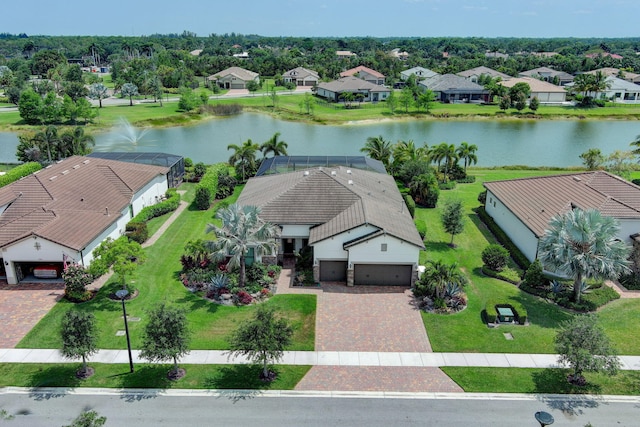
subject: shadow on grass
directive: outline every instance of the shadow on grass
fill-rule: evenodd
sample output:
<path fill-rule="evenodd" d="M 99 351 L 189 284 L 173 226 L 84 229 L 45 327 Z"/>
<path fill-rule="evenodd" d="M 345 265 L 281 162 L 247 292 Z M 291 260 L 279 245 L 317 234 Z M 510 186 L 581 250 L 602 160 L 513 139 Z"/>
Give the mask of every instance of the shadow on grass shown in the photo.
<path fill-rule="evenodd" d="M 168 379 L 167 374 L 172 367 L 168 365 L 145 365 L 136 367 L 136 371 L 132 373 L 125 371 L 121 374 L 111 376 L 120 378 L 120 387 L 129 389 L 121 395 L 121 398 L 127 402 L 131 402 L 155 398 L 159 396 L 161 390 L 167 389 L 179 384 L 179 382 L 174 382 Z M 146 389 L 136 391 L 135 389 Z"/>
<path fill-rule="evenodd" d="M 543 402 L 551 409 L 562 411 L 566 415 L 573 416 L 582 414 L 584 408 L 597 408 L 600 403 L 600 398 L 593 396 L 601 393 L 601 387 L 596 384 L 588 383 L 584 386 L 574 386 L 567 381 L 568 370 L 558 369 L 546 369 L 541 371 L 532 373 L 532 378 L 535 385 L 535 393 L 550 394 L 564 394 L 567 396 L 539 396 L 538 399 Z"/>
<path fill-rule="evenodd" d="M 67 394 L 63 391 L 52 389 L 48 389 L 48 387 L 65 387 L 70 388 L 77 387 L 82 381 L 76 377 L 76 372 L 82 366 L 75 364 L 66 364 L 38 369 L 28 380 L 27 385 L 30 389 L 29 397 L 39 401 L 62 397 Z"/>
<path fill-rule="evenodd" d="M 255 397 L 261 394 L 261 390 L 278 389 L 278 380 L 271 382 L 264 382 L 259 378 L 263 367 L 255 365 L 231 365 L 222 367 L 210 376 L 204 378 L 204 384 L 206 388 L 219 389 L 221 397 L 226 397 L 235 402 Z M 277 367 L 270 368 L 280 375 L 280 373 Z"/>
<path fill-rule="evenodd" d="M 430 242 L 425 242 L 425 247 L 426 247 L 425 251 L 428 253 L 440 253 L 449 252 L 453 250 L 449 244 L 449 242 L 436 242 L 428 241 Z"/>

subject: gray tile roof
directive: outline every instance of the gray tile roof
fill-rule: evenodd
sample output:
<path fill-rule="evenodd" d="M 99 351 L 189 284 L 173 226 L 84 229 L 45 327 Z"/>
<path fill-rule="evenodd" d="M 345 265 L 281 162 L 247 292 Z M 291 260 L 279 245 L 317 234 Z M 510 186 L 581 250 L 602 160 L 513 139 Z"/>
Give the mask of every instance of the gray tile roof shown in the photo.
<path fill-rule="evenodd" d="M 363 91 L 378 92 L 390 92 L 390 89 L 366 81 L 356 77 L 345 77 L 329 82 L 325 82 L 318 84 L 318 87 L 335 93 Z"/>
<path fill-rule="evenodd" d="M 208 77 L 208 80 L 213 80 L 223 78 L 229 75 L 233 75 L 244 81 L 250 81 L 255 79 L 258 75 L 258 73 L 239 67 L 231 67 L 226 69 L 212 75 Z"/>
<path fill-rule="evenodd" d="M 421 81 L 419 84 L 424 86 L 434 92 L 461 91 L 459 90 L 470 91 L 486 92 L 483 86 L 477 84 L 460 76 L 452 74 L 447 74 L 443 75 L 437 76 Z"/>
<path fill-rule="evenodd" d="M 485 66 L 481 66 L 470 69 L 458 73 L 456 74 L 462 77 L 468 78 L 472 76 L 488 75 L 494 78 L 499 77 L 503 79 L 503 80 L 511 78 L 511 76 Z"/>
<path fill-rule="evenodd" d="M 317 242 L 365 224 L 373 225 L 388 234 L 423 248 L 423 243 L 392 177 L 386 174 L 344 167 L 323 167 L 294 172 L 256 177 L 249 180 L 237 202 L 242 205 L 256 205 L 262 209 L 261 217 L 267 221 L 277 224 L 306 224 L 314 226 L 310 234 L 310 243 Z"/>
<path fill-rule="evenodd" d="M 0 216 L 0 247 L 34 234 L 75 250 L 81 250 L 111 224 L 119 218 L 122 212 L 131 202 L 133 195 L 158 175 L 165 175 L 169 169 L 164 167 L 136 164 L 93 158 L 74 156 L 48 167 L 0 189 L 0 201 L 7 202 L 13 200 Z"/>
<path fill-rule="evenodd" d="M 552 69 L 548 67 L 541 67 L 525 71 L 519 73 L 519 76 L 526 77 L 532 77 L 536 78 L 539 76 L 544 76 L 557 77 L 562 80 L 573 80 L 574 76 L 565 72 Z"/>
<path fill-rule="evenodd" d="M 303 67 L 298 67 L 288 71 L 283 74 L 283 77 L 291 77 L 300 78 L 313 77 L 317 79 L 319 79 L 319 77 L 318 73 L 312 70 L 307 69 Z"/>
<path fill-rule="evenodd" d="M 604 215 L 622 219 L 640 219 L 640 187 L 604 171 L 596 171 L 573 174 L 558 175 L 489 182 L 483 184 L 492 193 L 538 237 L 543 235 L 551 218 L 556 215 L 564 213 L 574 206 L 584 210 L 589 209 L 597 209 Z"/>

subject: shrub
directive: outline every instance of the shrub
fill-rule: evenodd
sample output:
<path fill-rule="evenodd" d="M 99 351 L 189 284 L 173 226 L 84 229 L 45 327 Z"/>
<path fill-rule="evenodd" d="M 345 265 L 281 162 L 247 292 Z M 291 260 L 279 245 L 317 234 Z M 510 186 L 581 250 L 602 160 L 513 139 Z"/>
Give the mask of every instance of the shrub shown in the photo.
<path fill-rule="evenodd" d="M 523 279 L 523 283 L 530 287 L 539 288 L 546 288 L 548 285 L 548 280 L 543 274 L 543 270 L 541 262 L 537 258 L 529 267 L 526 271 Z"/>
<path fill-rule="evenodd" d="M 633 273 L 625 275 L 622 275 L 619 279 L 620 284 L 629 290 L 640 290 L 640 276 L 636 274 Z"/>
<path fill-rule="evenodd" d="M 149 234 L 146 222 L 132 222 L 127 223 L 125 230 L 128 238 L 141 244 L 145 242 L 148 238 Z"/>
<path fill-rule="evenodd" d="M 191 158 L 187 157 L 185 158 L 184 159 L 184 164 L 185 168 L 189 168 L 193 167 L 193 160 Z"/>
<path fill-rule="evenodd" d="M 194 202 L 197 209 L 201 210 L 205 210 L 209 208 L 213 197 L 217 193 L 218 183 L 218 175 L 228 170 L 228 165 L 220 163 L 215 165 L 208 167 L 206 172 L 202 177 L 199 183 L 196 187 L 196 192 Z"/>
<path fill-rule="evenodd" d="M 510 300 L 507 302 L 495 300 L 489 300 L 486 304 L 482 314 L 484 319 L 486 323 L 495 323 L 498 315 L 496 307 L 498 306 L 511 308 L 514 312 L 515 320 L 518 324 L 522 325 L 526 323 L 528 316 L 526 309 L 520 303 L 516 301 Z"/>
<path fill-rule="evenodd" d="M 251 295 L 247 292 L 243 290 L 241 290 L 236 294 L 237 302 L 242 305 L 248 305 L 252 303 L 253 299 Z"/>
<path fill-rule="evenodd" d="M 218 105 L 207 106 L 206 110 L 216 115 L 221 116 L 225 116 L 237 114 L 241 113 L 243 109 L 242 105 L 238 104 L 216 104 Z"/>
<path fill-rule="evenodd" d="M 424 220 L 414 220 L 415 225 L 418 232 L 422 239 L 424 240 L 425 237 L 427 232 L 427 228 L 426 224 Z"/>
<path fill-rule="evenodd" d="M 503 246 L 496 244 L 491 244 L 484 249 L 482 253 L 482 259 L 485 265 L 490 269 L 494 271 L 499 272 L 506 266 L 509 258 L 509 253 Z"/>
<path fill-rule="evenodd" d="M 412 197 L 408 194 L 404 194 L 403 197 L 408 210 L 412 218 L 414 218 L 415 214 L 415 210 L 416 206 L 415 202 Z"/>
<path fill-rule="evenodd" d="M 477 200 L 483 205 L 487 204 L 486 203 L 487 190 L 486 192 L 486 190 L 479 193 Z"/>
<path fill-rule="evenodd" d="M 78 264 L 72 264 L 67 266 L 62 275 L 65 285 L 65 297 L 69 300 L 75 302 L 81 302 L 86 301 L 91 298 L 91 292 L 86 289 L 87 286 L 92 283 L 93 277 L 84 267 Z"/>
<path fill-rule="evenodd" d="M 477 177 L 468 175 L 466 177 L 458 179 L 456 179 L 456 182 L 460 184 L 469 183 L 475 183 Z"/>
<path fill-rule="evenodd" d="M 6 174 L 0 176 L 0 187 L 5 186 L 16 181 L 37 171 L 43 167 L 37 162 L 28 162 L 10 169 Z"/>
<path fill-rule="evenodd" d="M 515 245 L 510 239 L 486 212 L 483 205 L 474 210 L 496 238 L 500 244 L 502 244 L 509 252 L 514 261 L 518 264 L 519 267 L 525 270 L 529 268 L 530 262 Z"/>
<path fill-rule="evenodd" d="M 197 209 L 202 210 L 206 210 L 210 207 L 212 199 L 210 190 L 208 188 L 197 186 L 194 199 L 194 203 Z"/>
<path fill-rule="evenodd" d="M 456 185 L 456 181 L 449 181 L 447 182 L 438 184 L 438 188 L 441 190 L 450 190 L 455 189 Z"/>
<path fill-rule="evenodd" d="M 228 170 L 222 171 L 218 178 L 218 188 L 215 197 L 217 199 L 223 199 L 233 194 L 234 189 L 237 184 L 237 179 L 229 174 Z"/>

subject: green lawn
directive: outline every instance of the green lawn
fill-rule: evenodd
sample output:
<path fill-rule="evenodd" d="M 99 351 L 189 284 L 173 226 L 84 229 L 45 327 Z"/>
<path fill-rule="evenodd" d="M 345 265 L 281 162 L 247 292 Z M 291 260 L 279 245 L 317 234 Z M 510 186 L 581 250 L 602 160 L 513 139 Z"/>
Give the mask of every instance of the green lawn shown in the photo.
<path fill-rule="evenodd" d="M 440 192 L 439 207 L 447 199 L 458 198 L 463 201 L 466 211 L 466 225 L 462 234 L 455 236 L 456 248 L 448 247 L 450 236 L 444 234 L 439 217 L 439 209 L 416 209 L 416 218 L 422 219 L 427 223 L 426 251 L 422 252 L 420 261 L 422 265 L 428 260 L 443 260 L 448 263 L 457 262 L 471 281 L 466 290 L 470 302 L 464 311 L 450 315 L 421 313 L 433 350 L 440 352 L 493 352 L 526 353 L 554 353 L 553 342 L 559 323 L 573 315 L 567 311 L 521 291 L 514 285 L 481 275 L 481 251 L 495 240 L 471 209 L 480 205 L 476 198 L 482 189 L 482 182 L 503 179 L 561 173 L 548 170 L 536 170 L 472 169 L 469 174 L 475 175 L 477 180 L 475 184 L 458 184 L 457 189 Z M 614 301 L 597 312 L 602 324 L 621 354 L 640 355 L 640 333 L 633 323 L 640 313 L 640 300 Z M 487 300 L 497 298 L 506 302 L 512 301 L 520 303 L 527 309 L 530 326 L 502 325 L 498 328 L 489 329 L 482 321 L 481 314 Z M 514 340 L 506 340 L 503 335 L 508 332 L 512 334 Z"/>
<path fill-rule="evenodd" d="M 270 383 L 259 380 L 261 366 L 249 365 L 179 365 L 186 370 L 186 376 L 177 381 L 167 380 L 166 375 L 172 365 L 136 364 L 134 373 L 129 373 L 129 364 L 103 364 L 88 362 L 95 370 L 95 375 L 85 380 L 76 379 L 75 373 L 82 365 L 73 363 L 65 364 L 20 364 L 6 363 L 0 364 L 0 388 L 9 386 L 34 388 L 41 387 L 87 387 L 110 388 L 207 389 L 229 389 L 292 390 L 308 371 L 310 366 L 277 365 L 273 368 L 278 374 L 277 379 Z"/>
<path fill-rule="evenodd" d="M 516 393 L 557 394 L 595 394 L 618 395 L 640 395 L 640 371 L 620 371 L 615 377 L 603 374 L 584 373 L 588 383 L 585 387 L 572 386 L 566 379 L 569 371 L 562 369 L 506 368 L 455 367 L 442 367 L 443 371 L 467 392 Z"/>
<path fill-rule="evenodd" d="M 205 300 L 187 290 L 178 279 L 181 268 L 179 260 L 187 241 L 200 238 L 212 238 L 205 234 L 206 225 L 213 221 L 213 209 L 202 211 L 187 208 L 168 229 L 158 242 L 146 250 L 148 259 L 130 280 L 139 290 L 139 295 L 127 303 L 127 314 L 132 317 L 141 317 L 140 322 L 129 322 L 132 346 L 139 349 L 147 310 L 162 301 L 185 308 L 193 335 L 191 349 L 228 349 L 227 338 L 239 323 L 251 316 L 256 307 L 222 306 Z M 58 348 L 62 345 L 58 330 L 61 320 L 70 309 L 89 311 L 96 315 L 99 334 L 98 347 L 106 349 L 126 348 L 125 338 L 115 336 L 116 331 L 123 329 L 121 302 L 109 299 L 109 295 L 119 287 L 113 277 L 90 302 L 75 304 L 62 300 L 36 325 L 17 346 L 21 348 Z M 316 295 L 282 295 L 272 297 L 266 304 L 273 305 L 292 322 L 295 330 L 290 350 L 314 350 Z M 192 200 L 194 184 L 184 184 L 181 188 L 187 190 L 186 201 Z M 242 186 L 238 186 L 233 196 L 228 199 L 232 202 L 239 196 Z"/>

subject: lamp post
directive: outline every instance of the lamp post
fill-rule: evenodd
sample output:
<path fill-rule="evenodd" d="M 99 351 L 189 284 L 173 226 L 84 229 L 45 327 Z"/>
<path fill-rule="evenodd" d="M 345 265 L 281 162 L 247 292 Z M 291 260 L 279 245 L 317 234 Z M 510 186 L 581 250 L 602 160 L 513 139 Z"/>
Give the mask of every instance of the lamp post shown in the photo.
<path fill-rule="evenodd" d="M 535 419 L 539 422 L 541 427 L 545 427 L 554 423 L 554 419 L 552 415 L 548 413 L 543 411 L 540 411 L 535 413 Z"/>
<path fill-rule="evenodd" d="M 125 333 L 127 341 L 128 354 L 130 367 L 130 372 L 133 373 L 134 371 L 134 367 L 132 357 L 131 347 L 128 326 L 126 310 L 125 303 L 125 299 L 129 292 L 125 288 L 120 290 L 116 291 L 116 296 L 121 299 L 123 312 L 125 329 Z"/>

